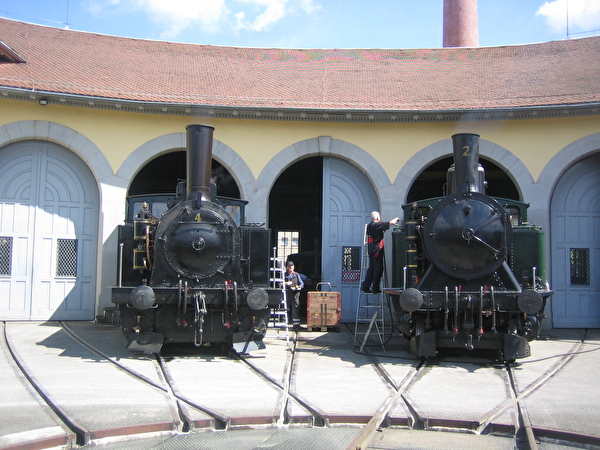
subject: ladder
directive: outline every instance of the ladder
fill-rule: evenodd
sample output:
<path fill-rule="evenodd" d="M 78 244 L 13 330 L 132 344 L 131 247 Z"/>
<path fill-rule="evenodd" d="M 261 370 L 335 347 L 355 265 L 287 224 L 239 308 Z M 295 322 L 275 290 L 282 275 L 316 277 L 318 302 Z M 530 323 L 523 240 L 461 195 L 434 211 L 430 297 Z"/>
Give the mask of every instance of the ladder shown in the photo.
<path fill-rule="evenodd" d="M 285 331 L 285 337 L 287 345 L 289 346 L 289 336 L 288 313 L 285 283 L 285 266 L 283 258 L 279 258 L 274 256 L 275 257 L 270 258 L 271 262 L 271 273 L 270 282 L 272 288 L 281 290 L 281 301 L 277 308 L 271 308 L 269 322 L 277 331 L 278 338 L 281 329 Z"/>
<path fill-rule="evenodd" d="M 387 277 L 385 263 L 384 259 L 383 273 L 381 284 L 382 292 L 377 294 L 370 293 L 366 293 L 361 290 L 361 284 L 365 277 L 369 265 L 368 248 L 366 244 L 366 226 L 365 229 L 365 237 L 362 249 L 362 256 L 361 275 L 359 280 L 354 337 L 354 346 L 359 348 L 361 352 L 369 339 L 373 340 L 380 345 L 385 353 L 385 347 L 384 338 L 386 322 L 387 294 L 382 293 L 387 285 Z"/>

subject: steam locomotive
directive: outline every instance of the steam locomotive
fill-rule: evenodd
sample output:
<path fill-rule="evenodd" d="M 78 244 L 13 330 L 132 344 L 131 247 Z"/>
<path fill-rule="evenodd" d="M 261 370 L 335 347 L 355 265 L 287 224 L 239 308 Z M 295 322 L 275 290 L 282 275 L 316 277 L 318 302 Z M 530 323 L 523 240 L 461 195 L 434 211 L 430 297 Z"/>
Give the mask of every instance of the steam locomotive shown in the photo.
<path fill-rule="evenodd" d="M 188 125 L 187 130 L 187 180 L 177 186 L 177 193 L 174 197 L 155 195 L 128 198 L 128 219 L 119 229 L 118 285 L 111 288 L 112 300 L 119 312 L 121 327 L 129 349 L 158 354 L 164 343 L 184 343 L 221 345 L 242 353 L 262 348 L 271 309 L 280 306 L 282 290 L 270 287 L 270 231 L 262 226 L 245 223 L 245 201 L 217 197 L 215 187 L 211 183 L 212 140 L 214 128 L 206 125 Z"/>
<path fill-rule="evenodd" d="M 404 226 L 393 231 L 393 285 L 402 287 L 389 290 L 398 326 L 402 334 L 409 339 L 409 350 L 419 357 L 434 357 L 438 348 L 485 349 L 498 350 L 505 361 L 530 356 L 529 342 L 539 336 L 546 302 L 552 293 L 545 279 L 543 234 L 541 228 L 527 223 L 527 204 L 512 200 L 491 197 L 485 194 L 485 172 L 479 161 L 479 136 L 475 134 L 457 134 L 452 137 L 454 163 L 448 170 L 446 180 L 447 196 L 423 200 L 404 206 Z"/>

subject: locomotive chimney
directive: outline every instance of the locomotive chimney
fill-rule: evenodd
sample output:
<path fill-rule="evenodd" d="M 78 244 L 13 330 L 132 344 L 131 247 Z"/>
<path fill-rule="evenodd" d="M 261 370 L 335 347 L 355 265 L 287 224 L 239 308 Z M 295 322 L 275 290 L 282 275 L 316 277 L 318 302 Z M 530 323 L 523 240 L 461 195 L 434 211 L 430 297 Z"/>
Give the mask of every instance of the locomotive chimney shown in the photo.
<path fill-rule="evenodd" d="M 443 13 L 443 47 L 475 47 L 479 46 L 478 29 L 477 0 L 444 0 Z"/>
<path fill-rule="evenodd" d="M 210 190 L 213 134 L 214 127 L 206 125 L 189 125 L 186 127 L 187 135 L 187 191 L 186 200 L 193 200 L 208 201 L 211 199 Z"/>
<path fill-rule="evenodd" d="M 462 133 L 453 135 L 454 168 L 453 177 L 448 184 L 452 193 L 457 192 L 479 192 L 484 193 L 484 173 L 479 164 L 479 135 L 475 134 Z"/>

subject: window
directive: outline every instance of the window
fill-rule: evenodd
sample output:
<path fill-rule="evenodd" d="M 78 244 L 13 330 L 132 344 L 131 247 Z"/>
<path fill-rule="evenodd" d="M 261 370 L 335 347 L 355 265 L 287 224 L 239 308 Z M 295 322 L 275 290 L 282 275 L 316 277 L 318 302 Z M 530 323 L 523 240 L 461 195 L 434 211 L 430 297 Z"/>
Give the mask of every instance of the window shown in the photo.
<path fill-rule="evenodd" d="M 0 276 L 11 276 L 12 258 L 12 237 L 0 237 Z"/>
<path fill-rule="evenodd" d="M 300 231 L 277 231 L 277 257 L 285 259 L 288 255 L 299 252 Z"/>
<path fill-rule="evenodd" d="M 167 211 L 168 210 L 168 206 L 166 202 L 153 202 L 152 205 L 152 215 L 157 218 L 161 218 Z"/>
<path fill-rule="evenodd" d="M 168 204 L 165 202 L 156 201 L 150 203 L 151 213 L 153 217 L 160 218 L 167 212 L 168 208 Z M 135 217 L 138 212 L 142 210 L 142 206 L 144 202 L 138 201 L 140 202 L 134 202 L 132 207 L 133 209 L 133 216 Z"/>
<path fill-rule="evenodd" d="M 354 246 L 352 247 L 342 247 L 342 283 L 357 283 L 360 281 L 361 269 L 361 246 Z"/>
<path fill-rule="evenodd" d="M 75 239 L 58 239 L 57 244 L 57 256 L 56 277 L 77 277 L 77 267 L 78 263 L 77 258 L 78 241 Z"/>
<path fill-rule="evenodd" d="M 589 249 L 587 248 L 570 248 L 570 285 L 590 285 Z"/>

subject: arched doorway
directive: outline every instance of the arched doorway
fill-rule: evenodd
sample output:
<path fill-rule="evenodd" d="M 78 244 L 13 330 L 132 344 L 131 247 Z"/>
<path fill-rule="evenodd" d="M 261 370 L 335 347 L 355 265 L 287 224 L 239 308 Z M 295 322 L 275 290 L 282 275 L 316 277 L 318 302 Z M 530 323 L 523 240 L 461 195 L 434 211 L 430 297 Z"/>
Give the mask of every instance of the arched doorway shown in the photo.
<path fill-rule="evenodd" d="M 431 164 L 421 172 L 408 191 L 406 203 L 428 198 L 440 197 L 445 195 L 446 174 L 448 169 L 453 163 L 453 156 L 447 156 Z M 484 169 L 487 183 L 486 194 L 492 196 L 516 200 L 521 200 L 518 189 L 508 174 L 493 162 L 480 156 L 480 163 Z"/>
<path fill-rule="evenodd" d="M 278 252 L 277 256 L 288 259 L 293 260 L 295 264 L 295 270 L 305 277 L 306 288 L 301 294 L 301 320 L 306 317 L 306 291 L 315 289 L 317 283 L 321 281 L 322 210 L 323 182 L 323 157 L 316 156 L 300 160 L 289 167 L 276 179 L 269 196 L 269 226 L 272 231 L 272 241 Z"/>
<path fill-rule="evenodd" d="M 145 166 L 141 168 L 132 181 L 128 194 L 133 195 L 167 193 L 174 193 L 178 182 L 186 177 L 186 151 L 173 151 L 159 156 L 148 162 Z M 214 159 L 212 159 L 211 166 L 211 172 L 212 180 L 217 186 L 217 195 L 225 197 L 236 198 L 240 199 L 240 190 L 230 173 L 224 166 Z"/>
<path fill-rule="evenodd" d="M 551 206 L 551 235 L 552 287 L 554 291 L 552 298 L 552 314 L 553 326 L 557 328 L 600 328 L 600 280 L 598 276 L 600 264 L 600 154 L 576 162 L 566 171 L 557 184 L 552 197 Z"/>
<path fill-rule="evenodd" d="M 365 227 L 371 211 L 379 208 L 377 196 L 369 179 L 361 170 L 348 161 L 333 157 L 310 157 L 295 163 L 282 173 L 273 186 L 269 199 L 269 224 L 274 234 L 274 242 L 278 242 L 278 236 L 284 236 L 285 231 L 296 230 L 300 239 L 299 246 L 292 256 L 298 272 L 307 275 L 309 282 L 307 289 L 315 288 L 315 282 L 329 282 L 333 291 L 341 292 L 342 304 L 342 321 L 350 323 L 355 321 L 361 263 L 361 252 Z"/>
<path fill-rule="evenodd" d="M 40 141 L 25 141 L 8 145 L 0 151 L 0 317 L 5 320 L 92 320 L 95 312 L 99 197 L 96 181 L 86 164 L 71 151 L 52 143 Z"/>

